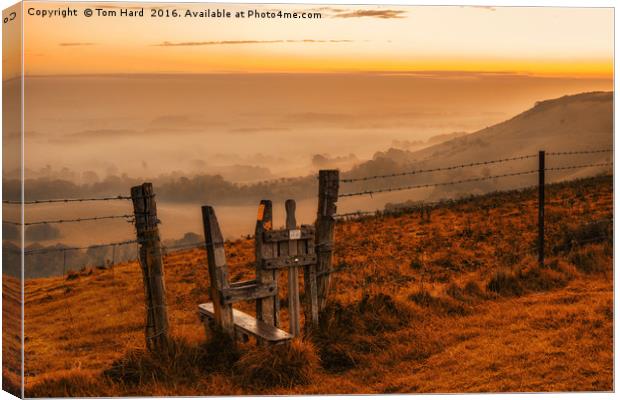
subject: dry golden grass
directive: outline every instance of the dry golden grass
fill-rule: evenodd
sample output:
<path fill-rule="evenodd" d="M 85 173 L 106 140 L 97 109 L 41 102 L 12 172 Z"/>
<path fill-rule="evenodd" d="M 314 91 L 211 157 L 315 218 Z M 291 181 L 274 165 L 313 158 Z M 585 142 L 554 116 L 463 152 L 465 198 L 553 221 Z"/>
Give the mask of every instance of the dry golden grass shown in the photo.
<path fill-rule="evenodd" d="M 536 240 L 536 199 L 534 191 L 490 195 L 434 209 L 428 222 L 416 213 L 377 217 L 337 224 L 334 267 L 344 269 L 333 277 L 333 290 L 320 334 L 268 351 L 246 344 L 234 351 L 220 338 L 207 343 L 197 315 L 197 304 L 208 301 L 208 282 L 205 252 L 199 249 L 175 252 L 165 258 L 167 296 L 172 333 L 176 343 L 171 354 L 156 356 L 144 352 L 144 310 L 141 272 L 135 263 L 116 265 L 113 270 L 88 269 L 70 279 L 54 278 L 30 280 L 26 282 L 26 396 L 57 396 L 281 394 L 432 392 L 468 392 L 613 390 L 613 310 L 612 243 L 609 227 L 592 227 L 584 222 L 612 217 L 612 189 L 610 176 L 551 186 L 547 195 L 547 263 L 540 268 L 531 252 Z M 253 279 L 253 241 L 244 239 L 226 244 L 232 280 Z M 236 306 L 253 314 L 253 303 L 243 303 Z M 285 293 L 283 293 L 283 326 L 287 326 Z M 286 287 L 285 274 L 281 274 L 281 287 Z"/>
<path fill-rule="evenodd" d="M 2 276 L 2 284 L 3 288 L 2 297 L 2 341 L 3 381 L 2 385 L 4 390 L 16 396 L 21 397 L 21 376 L 22 372 L 21 341 L 21 280 L 6 274 Z"/>

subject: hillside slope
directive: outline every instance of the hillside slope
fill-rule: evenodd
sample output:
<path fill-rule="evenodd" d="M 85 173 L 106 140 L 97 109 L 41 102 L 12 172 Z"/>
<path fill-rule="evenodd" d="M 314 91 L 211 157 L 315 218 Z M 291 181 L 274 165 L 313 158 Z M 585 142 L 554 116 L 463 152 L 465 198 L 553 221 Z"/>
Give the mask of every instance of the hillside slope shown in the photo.
<path fill-rule="evenodd" d="M 465 136 L 448 141 L 411 154 L 411 160 L 421 160 L 440 157 L 445 161 L 455 162 L 488 158 L 490 145 L 493 149 L 493 156 L 497 158 L 505 158 L 521 154 L 531 154 L 543 149 L 551 149 L 555 151 L 606 148 L 611 147 L 613 142 L 613 92 L 594 92 L 574 95 L 539 102 L 532 108 L 506 121 Z"/>
<path fill-rule="evenodd" d="M 613 145 L 613 92 L 594 92 L 567 96 L 539 102 L 532 108 L 506 121 L 470 134 L 463 136 L 414 152 L 393 149 L 377 153 L 374 158 L 343 174 L 347 178 L 370 176 L 422 169 L 427 169 L 537 154 L 540 149 L 549 152 L 601 149 L 610 149 Z M 427 174 L 391 179 L 390 183 L 402 185 L 435 181 L 439 179 L 450 180 L 459 171 L 458 178 L 464 178 L 488 175 L 495 175 L 538 168 L 536 159 L 526 159 L 520 161 L 440 173 Z M 500 182 L 499 186 L 492 182 L 478 182 L 459 186 L 459 192 L 478 193 L 531 184 L 531 176 L 513 178 Z M 602 163 L 611 160 L 611 153 L 566 156 L 559 158 L 548 158 L 547 167 Z M 550 171 L 549 182 L 588 176 L 603 171 L 600 166 L 574 170 Z M 440 188 L 431 193 L 424 193 L 421 198 L 451 197 L 455 193 L 448 188 Z M 370 189 L 386 186 L 384 181 L 372 181 L 352 186 L 356 189 Z"/>
<path fill-rule="evenodd" d="M 51 396 L 176 395 L 459 392 L 550 391 L 609 391 L 613 389 L 613 329 L 612 236 L 610 219 L 613 213 L 612 178 L 605 176 L 549 186 L 547 193 L 547 265 L 540 269 L 532 252 L 536 238 L 536 195 L 534 190 L 499 193 L 439 206 L 421 216 L 416 212 L 337 223 L 333 292 L 330 298 L 328 323 L 320 333 L 292 347 L 283 366 L 288 376 L 304 370 L 304 379 L 282 381 L 268 368 L 252 368 L 250 361 L 277 357 L 246 344 L 237 355 L 216 342 L 205 343 L 204 331 L 197 317 L 197 304 L 207 301 L 208 277 L 204 250 L 198 249 L 175 252 L 165 258 L 167 295 L 172 333 L 179 344 L 171 359 L 157 360 L 143 352 L 144 305 L 141 273 L 137 263 L 123 263 L 111 269 L 88 269 L 60 278 L 29 279 L 26 283 L 25 326 L 26 396 Z M 253 241 L 244 239 L 225 243 L 233 281 L 253 278 Z M 287 326 L 286 295 L 282 293 L 283 326 Z M 253 314 L 253 304 L 239 304 L 243 310 Z M 281 286 L 286 288 L 286 276 L 281 276 Z"/>

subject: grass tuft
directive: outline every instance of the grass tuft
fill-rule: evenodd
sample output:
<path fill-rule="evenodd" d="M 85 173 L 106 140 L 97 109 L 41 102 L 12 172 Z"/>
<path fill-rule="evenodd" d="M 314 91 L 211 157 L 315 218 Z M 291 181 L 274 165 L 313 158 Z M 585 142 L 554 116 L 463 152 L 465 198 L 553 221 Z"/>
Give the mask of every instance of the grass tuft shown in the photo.
<path fill-rule="evenodd" d="M 609 258 L 600 247 L 591 246 L 584 248 L 574 249 L 568 256 L 569 261 L 582 273 L 591 274 L 609 272 L 613 269 L 613 264 L 609 259 Z"/>
<path fill-rule="evenodd" d="M 438 313 L 453 316 L 463 316 L 469 314 L 470 311 L 462 302 L 452 298 L 442 298 L 433 296 L 431 293 L 424 289 L 422 289 L 409 296 L 409 299 L 420 306 L 429 308 Z M 451 288 L 454 295 L 459 295 L 455 293 L 455 288 Z"/>
<path fill-rule="evenodd" d="M 528 292 L 536 292 L 547 291 L 566 286 L 570 280 L 574 278 L 574 269 L 565 263 L 557 260 L 553 260 L 542 267 L 537 264 L 530 264 L 513 271 L 505 270 L 497 271 L 491 278 L 487 284 L 487 290 L 494 292 L 501 296 L 507 297 L 520 296 Z"/>
<path fill-rule="evenodd" d="M 260 388 L 283 387 L 289 388 L 293 386 L 311 384 L 320 363 L 314 346 L 309 342 L 296 339 L 286 343 L 265 347 L 257 347 L 244 354 L 234 365 L 234 369 L 242 385 L 246 387 Z"/>
<path fill-rule="evenodd" d="M 501 296 L 509 297 L 514 296 L 520 296 L 524 291 L 517 276 L 509 271 L 505 270 L 501 270 L 495 272 L 487 284 L 487 290 L 494 292 Z"/>

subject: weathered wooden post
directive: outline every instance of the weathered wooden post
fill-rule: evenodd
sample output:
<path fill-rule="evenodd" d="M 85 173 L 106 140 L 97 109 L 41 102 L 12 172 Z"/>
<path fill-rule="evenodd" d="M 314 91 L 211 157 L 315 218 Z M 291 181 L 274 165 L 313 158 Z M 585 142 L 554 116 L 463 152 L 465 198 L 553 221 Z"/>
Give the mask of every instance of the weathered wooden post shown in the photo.
<path fill-rule="evenodd" d="M 269 200 L 261 200 L 259 206 L 255 231 L 256 274 L 257 283 L 264 285 L 277 284 L 278 273 L 277 269 L 270 270 L 263 268 L 263 259 L 269 259 L 277 257 L 277 243 L 265 242 L 263 234 L 267 231 L 273 230 L 272 213 L 272 202 Z M 267 323 L 273 326 L 279 327 L 279 299 L 276 289 L 276 294 L 271 297 L 258 299 L 256 305 L 256 315 L 258 319 Z"/>
<path fill-rule="evenodd" d="M 235 335 L 232 304 L 228 303 L 222 301 L 222 290 L 230 287 L 228 276 L 228 269 L 225 256 L 224 241 L 214 210 L 211 206 L 203 206 L 202 211 L 203 225 L 205 237 L 205 245 L 207 252 L 209 276 L 210 278 L 210 294 L 213 301 L 213 307 L 216 321 L 220 324 L 218 327 L 234 341 Z"/>
<path fill-rule="evenodd" d="M 538 225 L 538 259 L 540 267 L 544 266 L 544 213 L 545 191 L 545 151 L 539 151 L 539 180 Z"/>
<path fill-rule="evenodd" d="M 322 311 L 326 305 L 328 293 L 330 289 L 335 220 L 334 216 L 336 213 L 336 203 L 338 199 L 339 183 L 339 170 L 320 170 L 319 175 L 319 196 L 316 226 L 317 279 L 317 290 L 319 311 Z"/>
<path fill-rule="evenodd" d="M 300 322 L 299 318 L 300 314 L 299 287 L 299 271 L 296 265 L 289 267 L 288 276 L 288 299 L 289 321 L 290 333 L 296 337 L 300 335 Z M 295 214 L 296 208 L 296 202 L 291 199 L 285 201 L 286 217 L 286 228 L 290 232 L 296 229 L 296 218 Z M 287 255 L 292 258 L 298 254 L 298 246 L 304 245 L 301 241 L 295 240 L 289 240 L 286 244 L 287 248 L 285 252 L 281 251 L 280 256 Z"/>
<path fill-rule="evenodd" d="M 145 183 L 131 188 L 131 195 L 133 203 L 137 236 L 139 247 L 139 260 L 143 275 L 143 281 L 145 289 L 145 303 L 147 311 L 146 319 L 145 336 L 147 348 L 152 351 L 162 352 L 168 349 L 169 340 L 168 333 L 168 320 L 164 279 L 164 273 L 158 224 L 157 212 L 152 183 Z"/>

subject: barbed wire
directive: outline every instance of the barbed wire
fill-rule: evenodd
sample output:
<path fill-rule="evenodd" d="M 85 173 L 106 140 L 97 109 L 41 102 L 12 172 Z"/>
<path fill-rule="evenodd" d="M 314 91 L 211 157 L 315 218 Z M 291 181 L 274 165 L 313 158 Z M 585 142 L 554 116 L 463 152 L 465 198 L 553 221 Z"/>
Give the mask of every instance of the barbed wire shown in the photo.
<path fill-rule="evenodd" d="M 585 154 L 604 153 L 608 153 L 613 152 L 613 149 L 596 149 L 598 150 L 593 150 L 573 151 L 551 152 L 545 153 L 545 155 L 554 156 L 574 155 L 581 154 Z"/>
<path fill-rule="evenodd" d="M 545 171 L 553 171 L 562 170 L 575 169 L 591 167 L 608 166 L 612 166 L 614 162 L 608 162 L 604 163 L 586 164 L 581 165 L 569 166 L 559 167 L 545 168 Z"/>
<path fill-rule="evenodd" d="M 391 192 L 423 188 L 454 185 L 464 183 L 474 182 L 487 180 L 508 177 L 538 173 L 538 170 L 529 170 L 531 171 L 526 171 L 496 175 L 474 178 L 445 182 L 416 185 L 388 188 L 384 188 L 373 190 L 367 190 L 359 192 L 346 193 L 337 195 L 339 198 L 344 197 L 349 197 L 367 195 L 371 195 L 375 193 Z"/>
<path fill-rule="evenodd" d="M 466 164 L 455 165 L 446 167 L 440 167 L 429 169 L 423 169 L 404 172 L 379 175 L 357 178 L 352 178 L 340 179 L 340 182 L 347 183 L 357 182 L 378 179 L 396 177 L 426 173 L 451 170 L 464 168 L 478 166 L 494 164 L 512 161 L 521 160 L 538 157 L 538 155 L 522 155 L 524 156 L 519 156 L 508 158 L 493 160 L 477 162 Z"/>
<path fill-rule="evenodd" d="M 126 222 L 133 222 L 134 214 L 123 214 L 125 215 L 101 216 L 70 219 L 51 220 L 43 221 L 27 222 L 23 224 L 25 226 L 35 225 L 52 224 L 56 224 L 77 222 L 94 221 L 98 220 L 113 219 L 126 219 Z M 10 221 L 1 221 L 4 223 L 14 225 L 23 225 L 18 222 Z"/>
<path fill-rule="evenodd" d="M 81 202 L 102 201 L 123 200 L 130 200 L 133 198 L 131 196 L 127 196 L 117 195 L 119 196 L 103 197 L 81 198 L 52 199 L 30 200 L 19 201 L 13 200 L 3 200 L 3 204 L 31 204 L 54 203 L 58 203 Z"/>

